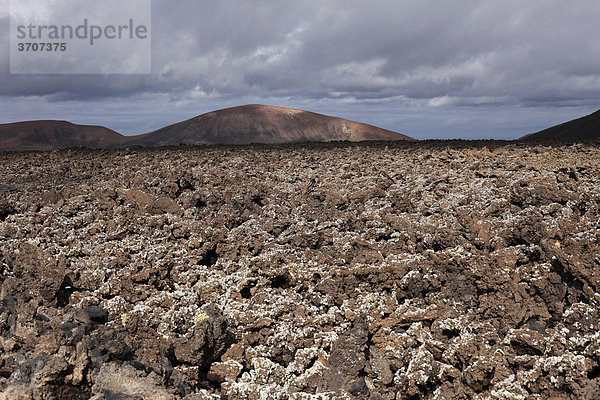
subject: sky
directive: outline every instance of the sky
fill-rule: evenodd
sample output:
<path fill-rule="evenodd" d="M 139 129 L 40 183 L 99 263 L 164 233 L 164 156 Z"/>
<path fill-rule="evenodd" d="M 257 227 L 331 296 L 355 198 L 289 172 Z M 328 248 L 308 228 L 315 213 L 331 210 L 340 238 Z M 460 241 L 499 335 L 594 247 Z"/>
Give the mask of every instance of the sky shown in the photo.
<path fill-rule="evenodd" d="M 355 120 L 394 130 L 418 139 L 513 139 L 600 109 L 600 2 L 594 0 L 567 2 L 563 0 L 413 0 L 177 0 L 152 0 L 152 43 L 151 74 L 132 75 L 10 75 L 10 23 L 9 0 L 0 1 L 0 123 L 40 119 L 61 119 L 77 123 L 103 125 L 124 134 L 140 134 L 216 109 L 251 103 L 287 106 Z"/>

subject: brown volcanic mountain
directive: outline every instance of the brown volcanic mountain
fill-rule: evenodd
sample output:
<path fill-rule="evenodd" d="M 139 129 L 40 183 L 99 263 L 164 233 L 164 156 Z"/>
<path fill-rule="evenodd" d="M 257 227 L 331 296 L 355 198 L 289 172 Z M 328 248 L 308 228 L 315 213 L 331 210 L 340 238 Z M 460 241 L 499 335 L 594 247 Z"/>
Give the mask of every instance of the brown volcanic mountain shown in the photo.
<path fill-rule="evenodd" d="M 0 124 L 0 151 L 48 150 L 78 147 L 101 148 L 110 148 L 128 146 L 170 146 L 184 144 L 238 144 L 261 143 L 287 143 L 311 141 L 328 141 L 345 140 L 352 141 L 375 140 L 415 140 L 407 136 L 366 124 L 296 109 L 261 105 L 247 105 L 210 112 L 160 129 L 146 134 L 128 137 L 106 128 L 98 126 L 77 125 L 66 121 L 33 121 L 5 124 Z"/>
<path fill-rule="evenodd" d="M 261 143 L 284 143 L 314 141 L 328 141 L 345 140 L 352 141 L 375 140 L 414 140 L 407 136 L 370 125 L 296 109 L 261 105 L 246 105 L 210 112 L 131 139 L 130 145 L 155 146 L 186 144 L 238 144 Z"/>
<path fill-rule="evenodd" d="M 534 141 L 557 140 L 585 140 L 589 139 L 600 138 L 600 110 L 589 115 L 554 126 L 538 132 L 529 134 L 522 137 L 518 140 Z"/>
<path fill-rule="evenodd" d="M 105 127 L 97 126 L 79 125 L 64 121 L 44 120 L 40 121 L 32 121 L 4 124 L 0 124 L 0 151 L 47 150 L 78 147 L 102 148 L 111 147 L 116 147 L 126 142 L 126 137 Z"/>

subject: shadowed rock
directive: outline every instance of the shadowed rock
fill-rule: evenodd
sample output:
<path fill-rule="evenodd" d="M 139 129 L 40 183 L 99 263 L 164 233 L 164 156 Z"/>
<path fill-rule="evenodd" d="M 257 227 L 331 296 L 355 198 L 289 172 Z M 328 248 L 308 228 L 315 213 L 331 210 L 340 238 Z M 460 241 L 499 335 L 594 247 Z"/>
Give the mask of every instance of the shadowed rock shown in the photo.
<path fill-rule="evenodd" d="M 531 141 L 545 141 L 550 140 L 573 141 L 595 139 L 600 138 L 600 110 L 589 115 L 560 124 L 543 130 L 538 132 L 529 134 L 522 137 L 518 140 Z"/>

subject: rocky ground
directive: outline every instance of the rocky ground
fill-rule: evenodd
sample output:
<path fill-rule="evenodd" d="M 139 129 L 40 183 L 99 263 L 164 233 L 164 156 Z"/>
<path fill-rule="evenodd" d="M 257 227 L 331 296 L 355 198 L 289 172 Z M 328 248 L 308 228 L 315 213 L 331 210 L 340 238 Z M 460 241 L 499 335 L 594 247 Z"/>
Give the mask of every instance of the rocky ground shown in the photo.
<path fill-rule="evenodd" d="M 0 399 L 419 399 L 600 399 L 600 256 L 598 240 L 600 212 L 600 146 L 590 145 L 529 145 L 510 143 L 429 142 L 185 148 L 169 149 L 0 154 Z"/>

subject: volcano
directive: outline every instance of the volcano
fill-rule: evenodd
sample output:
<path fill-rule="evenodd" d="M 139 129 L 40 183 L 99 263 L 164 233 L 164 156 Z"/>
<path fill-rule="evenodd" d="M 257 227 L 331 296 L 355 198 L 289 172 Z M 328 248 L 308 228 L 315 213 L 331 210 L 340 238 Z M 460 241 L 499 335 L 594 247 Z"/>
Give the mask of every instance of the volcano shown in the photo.
<path fill-rule="evenodd" d="M 184 144 L 238 144 L 261 143 L 288 143 L 314 141 L 354 141 L 377 140 L 414 140 L 409 137 L 392 131 L 361 123 L 297 109 L 253 104 L 214 111 L 160 129 L 150 133 L 131 138 L 130 145 L 153 146 L 162 146 Z"/>
<path fill-rule="evenodd" d="M 562 140 L 570 141 L 587 140 L 600 138 L 600 110 L 586 116 L 563 123 L 543 130 L 538 132 L 529 134 L 522 137 L 518 140 L 533 141 Z"/>
<path fill-rule="evenodd" d="M 39 150 L 44 151 L 58 149 L 82 147 L 99 148 L 118 147 L 126 142 L 126 137 L 112 130 L 101 126 L 79 125 L 65 121 L 44 120 L 40 121 L 30 121 L 4 124 L 0 124 L 0 151 L 18 151 Z"/>
<path fill-rule="evenodd" d="M 101 126 L 78 125 L 65 121 L 30 121 L 6 124 L 0 124 L 0 151 L 10 151 L 49 150 L 80 147 L 97 148 L 113 148 L 131 146 L 151 147 L 166 146 L 212 144 L 288 143 L 306 142 L 388 140 L 414 140 L 408 136 L 370 125 L 348 120 L 297 109 L 262 105 L 245 105 L 210 112 L 145 134 L 134 136 L 124 136 L 117 132 Z"/>

